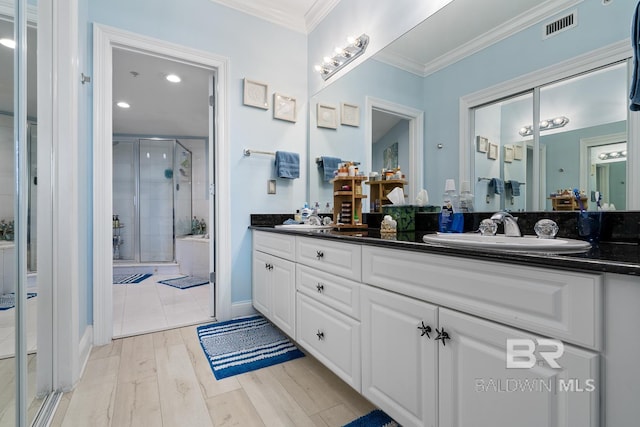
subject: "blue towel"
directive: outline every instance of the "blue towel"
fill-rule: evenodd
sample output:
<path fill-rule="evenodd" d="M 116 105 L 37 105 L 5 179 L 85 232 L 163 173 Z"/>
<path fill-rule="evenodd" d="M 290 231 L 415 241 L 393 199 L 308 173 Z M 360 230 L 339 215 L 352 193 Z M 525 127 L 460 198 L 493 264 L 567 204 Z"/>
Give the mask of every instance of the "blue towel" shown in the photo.
<path fill-rule="evenodd" d="M 514 180 L 510 180 L 509 182 L 508 180 L 508 184 L 511 189 L 511 195 L 514 196 L 520 196 L 520 185 L 519 181 Z"/>
<path fill-rule="evenodd" d="M 334 172 L 338 169 L 339 165 L 342 161 L 340 158 L 326 156 L 322 156 L 320 165 L 324 170 L 323 175 L 325 181 L 330 182 L 334 177 Z"/>
<path fill-rule="evenodd" d="M 299 171 L 300 167 L 299 154 L 290 152 L 281 151 L 277 151 L 275 155 L 275 161 L 276 173 L 279 178 L 283 178 L 292 179 L 299 178 Z"/>
<path fill-rule="evenodd" d="M 631 81 L 630 98 L 631 102 L 629 107 L 631 111 L 640 111 L 640 35 L 640 2 L 636 7 L 632 21 L 631 36 L 631 41 L 634 54 L 634 59 L 633 63 L 634 67 L 633 72 L 633 76 Z"/>
<path fill-rule="evenodd" d="M 502 194 L 504 191 L 504 181 L 498 178 L 491 178 L 489 182 L 489 187 L 493 189 L 494 194 Z"/>

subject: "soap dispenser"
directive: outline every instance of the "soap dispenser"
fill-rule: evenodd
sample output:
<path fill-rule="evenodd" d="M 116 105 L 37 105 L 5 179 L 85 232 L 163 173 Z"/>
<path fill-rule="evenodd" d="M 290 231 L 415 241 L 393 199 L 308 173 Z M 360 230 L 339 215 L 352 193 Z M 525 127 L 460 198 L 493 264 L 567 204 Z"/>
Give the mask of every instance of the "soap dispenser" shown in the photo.
<path fill-rule="evenodd" d="M 442 233 L 459 233 L 463 232 L 464 219 L 463 215 L 460 211 L 460 199 L 456 192 L 454 179 L 447 179 L 445 185 L 445 191 L 443 197 L 443 205 L 439 217 L 439 231 Z"/>

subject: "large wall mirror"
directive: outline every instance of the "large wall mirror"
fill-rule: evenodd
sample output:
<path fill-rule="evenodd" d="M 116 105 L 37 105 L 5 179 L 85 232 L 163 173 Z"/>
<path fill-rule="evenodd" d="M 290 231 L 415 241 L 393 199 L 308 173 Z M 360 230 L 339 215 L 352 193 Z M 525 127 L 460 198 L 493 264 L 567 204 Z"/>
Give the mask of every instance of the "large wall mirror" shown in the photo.
<path fill-rule="evenodd" d="M 590 207 L 596 206 L 590 197 L 599 191 L 603 203 L 620 210 L 635 206 L 628 199 L 633 190 L 628 167 L 636 157 L 627 158 L 628 63 L 631 51 L 626 30 L 586 50 L 559 48 L 564 42 L 561 37 L 549 42 L 559 53 L 542 61 L 511 60 L 511 52 L 495 54 L 499 42 L 512 49 L 522 49 L 522 36 L 532 45 L 539 43 L 542 24 L 578 8 L 581 19 L 597 19 L 600 30 L 617 29 L 631 20 L 634 5 L 628 2 L 607 5 L 579 1 L 548 4 L 547 10 L 535 1 L 514 2 L 507 8 L 497 2 L 482 3 L 482 10 L 472 1 L 455 0 L 395 41 L 310 97 L 308 203 L 318 202 L 323 207 L 332 200 L 332 188 L 323 172 L 321 160 L 324 155 L 361 163 L 360 171 L 378 171 L 380 152 L 397 146 L 398 164 L 407 177 L 407 201 L 411 203 L 421 187 L 429 190 L 431 204 L 439 204 L 445 179 L 450 178 L 469 179 L 477 211 L 511 210 L 516 211 L 551 210 L 555 207 L 550 196 L 560 190 L 578 188 L 583 191 Z M 509 91 L 500 89 L 500 95 L 463 107 L 466 100 L 495 87 L 508 86 L 512 81 L 598 50 L 624 44 L 608 63 L 599 59 L 588 65 L 584 62 L 572 72 L 562 71 L 541 82 Z M 504 24 L 536 13 L 540 15 L 503 41 L 495 42 Z M 359 107 L 359 125 L 342 124 L 342 103 Z M 396 112 L 403 109 L 415 113 L 415 121 L 424 120 L 418 140 L 411 131 L 412 116 Z M 488 48 L 478 47 L 461 53 L 461 48 L 495 35 Z M 580 38 L 588 25 L 582 21 L 572 36 Z M 507 187 L 498 194 L 491 187 L 496 180 Z M 491 59 L 507 62 L 491 71 Z M 376 102 L 395 107 L 378 109 Z M 488 21 L 473 18 L 480 15 Z"/>
<path fill-rule="evenodd" d="M 577 205 L 566 203 L 572 189 L 577 188 L 584 194 L 586 207 L 599 201 L 604 208 L 626 209 L 627 109 L 627 62 L 624 61 L 534 88 L 527 92 L 473 108 L 475 144 L 473 148 L 476 211 L 490 211 L 498 210 L 525 211 L 540 208 L 544 210 L 573 210 Z M 539 201 L 534 200 L 533 191 L 529 190 L 537 180 L 539 187 Z M 540 118 L 537 130 L 532 126 L 534 115 Z M 534 150 L 535 133 L 538 132 L 538 150 Z"/>

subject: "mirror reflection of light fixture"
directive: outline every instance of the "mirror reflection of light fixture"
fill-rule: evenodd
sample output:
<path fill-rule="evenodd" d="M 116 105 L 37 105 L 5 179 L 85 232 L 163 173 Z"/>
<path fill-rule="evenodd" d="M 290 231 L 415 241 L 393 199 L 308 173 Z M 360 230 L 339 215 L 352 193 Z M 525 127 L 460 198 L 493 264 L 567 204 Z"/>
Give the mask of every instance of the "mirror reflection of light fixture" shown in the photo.
<path fill-rule="evenodd" d="M 598 158 L 602 160 L 615 159 L 622 158 L 626 158 L 627 154 L 627 150 L 622 150 L 624 151 L 619 151 L 605 152 L 598 154 Z"/>
<path fill-rule="evenodd" d="M 562 127 L 569 123 L 569 119 L 564 116 L 559 116 L 551 119 L 541 120 L 539 124 L 540 131 L 544 131 Z M 527 136 L 533 133 L 533 125 L 523 126 L 519 131 L 520 136 Z"/>
<path fill-rule="evenodd" d="M 369 37 L 365 34 L 363 34 L 357 38 L 351 37 L 348 38 L 348 45 L 344 47 L 337 47 L 336 46 L 333 57 L 324 57 L 322 65 L 315 65 L 314 69 L 319 72 L 323 79 L 326 80 L 363 53 L 368 45 L 369 41 Z"/>

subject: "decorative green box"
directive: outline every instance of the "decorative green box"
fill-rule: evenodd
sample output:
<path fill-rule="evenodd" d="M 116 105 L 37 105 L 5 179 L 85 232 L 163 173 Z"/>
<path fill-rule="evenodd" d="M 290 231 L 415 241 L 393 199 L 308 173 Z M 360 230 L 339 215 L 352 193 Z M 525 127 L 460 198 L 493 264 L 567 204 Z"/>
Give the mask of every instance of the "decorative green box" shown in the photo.
<path fill-rule="evenodd" d="M 415 231 L 415 215 L 418 211 L 419 206 L 405 205 L 396 206 L 394 205 L 384 205 L 382 209 L 383 214 L 392 216 L 397 223 L 397 232 L 411 231 Z"/>

